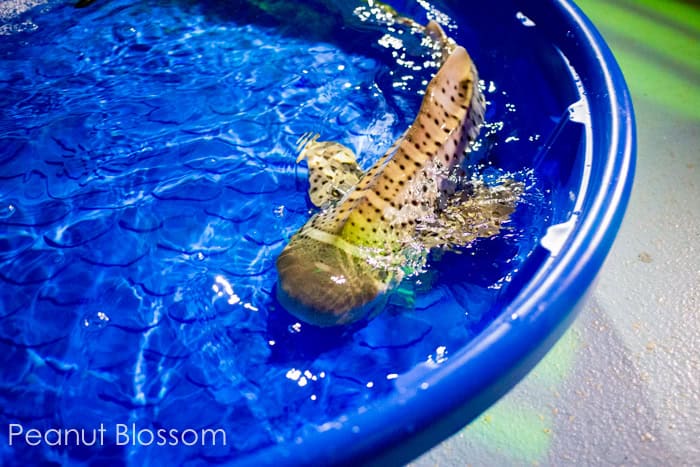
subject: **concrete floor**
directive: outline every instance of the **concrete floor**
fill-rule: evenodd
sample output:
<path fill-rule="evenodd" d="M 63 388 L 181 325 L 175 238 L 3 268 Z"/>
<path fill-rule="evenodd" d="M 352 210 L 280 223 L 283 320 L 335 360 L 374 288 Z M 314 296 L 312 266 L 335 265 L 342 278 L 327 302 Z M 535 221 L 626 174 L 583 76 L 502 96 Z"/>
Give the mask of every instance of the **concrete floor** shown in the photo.
<path fill-rule="evenodd" d="M 536 368 L 517 387 L 464 430 L 410 464 L 415 466 L 450 465 L 638 465 L 665 466 L 700 465 L 700 190 L 700 7 L 697 2 L 673 0 L 579 0 L 578 4 L 598 26 L 620 62 L 633 95 L 638 125 L 638 168 L 632 198 L 619 237 L 599 277 L 597 288 L 570 330 Z"/>

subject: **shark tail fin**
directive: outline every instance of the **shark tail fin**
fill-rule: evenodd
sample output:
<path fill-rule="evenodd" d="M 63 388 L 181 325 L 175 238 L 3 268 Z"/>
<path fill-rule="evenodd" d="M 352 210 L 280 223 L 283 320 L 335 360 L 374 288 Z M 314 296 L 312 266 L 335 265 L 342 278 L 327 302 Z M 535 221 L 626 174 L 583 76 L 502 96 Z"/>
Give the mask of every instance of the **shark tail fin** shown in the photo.
<path fill-rule="evenodd" d="M 313 204 L 318 207 L 323 207 L 338 201 L 356 186 L 362 176 L 363 172 L 357 163 L 355 155 L 352 150 L 339 143 L 318 141 L 319 134 L 305 133 L 297 142 L 300 153 L 297 159 L 297 164 L 306 158 L 309 171 L 309 196 Z"/>
<path fill-rule="evenodd" d="M 453 53 L 457 46 L 456 42 L 454 40 L 447 36 L 442 27 L 434 20 L 430 20 L 424 28 L 425 33 L 433 42 L 437 46 L 437 50 L 440 54 L 440 60 L 441 64 L 445 62 L 449 56 Z"/>

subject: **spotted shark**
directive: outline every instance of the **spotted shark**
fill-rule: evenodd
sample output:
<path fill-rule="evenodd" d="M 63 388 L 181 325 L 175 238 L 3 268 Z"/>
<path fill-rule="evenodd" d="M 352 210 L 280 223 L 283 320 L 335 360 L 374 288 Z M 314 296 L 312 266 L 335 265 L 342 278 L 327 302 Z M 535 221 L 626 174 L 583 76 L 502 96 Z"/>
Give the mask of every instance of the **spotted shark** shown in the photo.
<path fill-rule="evenodd" d="M 411 254 L 436 248 L 454 248 L 466 245 L 478 238 L 494 236 L 511 217 L 523 186 L 508 180 L 492 186 L 464 176 L 463 166 L 471 145 L 477 137 L 484 118 L 485 101 L 479 86 L 477 70 L 466 49 L 447 37 L 439 25 L 431 20 L 423 31 L 439 45 L 441 66 L 427 86 L 418 114 L 413 123 L 390 149 L 367 171 L 361 169 L 352 150 L 337 142 L 319 141 L 317 136 L 305 138 L 301 143 L 298 162 L 305 159 L 308 165 L 310 201 L 320 209 L 290 240 L 277 259 L 277 295 L 280 302 L 290 313 L 305 322 L 324 327 L 352 323 L 377 312 L 390 293 L 407 275 L 406 261 Z"/>

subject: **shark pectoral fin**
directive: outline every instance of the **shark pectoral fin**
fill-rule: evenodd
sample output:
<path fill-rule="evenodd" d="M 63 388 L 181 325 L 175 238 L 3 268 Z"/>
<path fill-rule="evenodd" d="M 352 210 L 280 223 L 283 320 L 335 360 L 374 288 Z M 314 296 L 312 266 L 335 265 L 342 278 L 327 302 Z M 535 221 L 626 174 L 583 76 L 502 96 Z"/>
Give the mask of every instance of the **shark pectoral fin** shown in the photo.
<path fill-rule="evenodd" d="M 318 141 L 319 135 L 311 135 L 307 134 L 300 138 L 300 153 L 297 159 L 297 164 L 306 158 L 309 174 L 309 197 L 315 206 L 321 207 L 340 200 L 343 196 L 357 185 L 363 173 L 356 161 L 356 157 L 352 150 L 337 142 L 326 142 Z"/>
<path fill-rule="evenodd" d="M 467 190 L 455 193 L 444 208 L 434 218 L 422 220 L 418 225 L 417 230 L 424 245 L 428 248 L 438 247 L 447 249 L 466 246 L 478 238 L 484 238 L 496 235 L 510 218 L 524 189 L 523 183 L 508 179 L 497 185 L 493 186 L 486 185 L 481 181 L 472 182 Z"/>

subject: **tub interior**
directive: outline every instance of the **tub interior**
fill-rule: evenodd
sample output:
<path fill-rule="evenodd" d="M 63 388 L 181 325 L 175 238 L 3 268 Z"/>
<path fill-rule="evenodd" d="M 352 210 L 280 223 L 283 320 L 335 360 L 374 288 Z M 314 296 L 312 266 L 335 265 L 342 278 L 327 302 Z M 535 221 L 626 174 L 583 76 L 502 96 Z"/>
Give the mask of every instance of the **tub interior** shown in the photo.
<path fill-rule="evenodd" d="M 576 214 L 588 162 L 586 103 L 566 58 L 513 3 L 464 7 L 420 1 L 393 4 L 399 11 L 421 22 L 436 17 L 476 61 L 488 103 L 486 121 L 469 166 L 487 180 L 509 173 L 529 187 L 507 230 L 457 251 L 432 253 L 427 272 L 404 283 L 381 314 L 369 322 L 347 328 L 319 329 L 296 321 L 276 303 L 274 261 L 290 237 L 314 212 L 306 196 L 305 168 L 296 164 L 296 139 L 309 130 L 355 149 L 362 167 L 369 168 L 412 122 L 434 67 L 424 67 L 420 37 L 360 18 L 375 13 L 364 2 L 206 2 L 130 2 L 118 0 L 76 9 L 64 2 L 27 3 L 28 11 L 2 14 L 0 49 L 0 338 L 2 421 L 39 429 L 62 427 L 90 429 L 106 425 L 108 441 L 102 447 L 68 446 L 22 449 L 0 443 L 3 459 L 147 462 L 163 464 L 239 458 L 280 443 L 294 443 L 342 424 L 346 415 L 373 410 L 388 395 L 415 385 L 475 338 L 513 300 L 553 252 L 550 244 L 541 242 L 551 226 L 565 223 Z M 227 446 L 116 445 L 114 425 L 133 423 L 138 429 L 224 429 Z"/>

